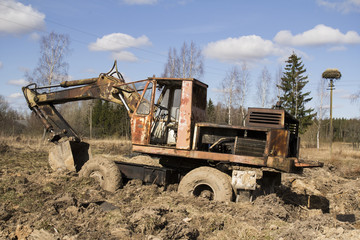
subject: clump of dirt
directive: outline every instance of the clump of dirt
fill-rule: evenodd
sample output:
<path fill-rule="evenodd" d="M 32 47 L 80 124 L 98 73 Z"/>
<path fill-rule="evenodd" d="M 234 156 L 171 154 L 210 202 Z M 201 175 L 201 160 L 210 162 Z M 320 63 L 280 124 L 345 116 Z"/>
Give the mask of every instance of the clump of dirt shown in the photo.
<path fill-rule="evenodd" d="M 7 152 L 8 150 L 9 152 L 10 147 L 3 141 L 1 141 L 0 144 L 0 154 L 3 154 Z"/>
<path fill-rule="evenodd" d="M 165 188 L 152 185 L 144 185 L 138 180 L 131 180 L 122 188 L 113 193 L 105 192 L 91 179 L 79 178 L 77 174 L 70 172 L 58 173 L 51 170 L 47 162 L 47 152 L 28 148 L 14 148 L 9 144 L 9 149 L 0 155 L 0 239 L 173 239 L 356 239 L 360 233 L 359 217 L 360 185 L 357 179 L 347 179 L 337 175 L 329 168 L 306 170 L 303 175 L 283 174 L 283 185 L 273 194 L 258 197 L 252 202 L 215 202 L 199 198 L 186 198 L 177 194 L 176 185 Z M 327 199 L 329 204 L 329 212 L 324 211 L 320 208 L 309 209 L 300 199 L 308 200 L 308 196 L 316 193 Z M 157 162 L 146 157 L 138 157 L 138 163 Z"/>

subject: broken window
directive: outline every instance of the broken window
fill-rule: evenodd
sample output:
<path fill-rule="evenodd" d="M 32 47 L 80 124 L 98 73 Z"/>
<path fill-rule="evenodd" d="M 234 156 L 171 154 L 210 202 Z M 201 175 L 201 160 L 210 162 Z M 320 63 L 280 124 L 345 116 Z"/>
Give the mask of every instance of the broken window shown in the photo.
<path fill-rule="evenodd" d="M 139 106 L 137 110 L 137 114 L 141 114 L 146 115 L 150 113 L 151 104 L 152 90 L 152 86 L 154 85 L 150 81 L 146 89 L 143 97 Z"/>

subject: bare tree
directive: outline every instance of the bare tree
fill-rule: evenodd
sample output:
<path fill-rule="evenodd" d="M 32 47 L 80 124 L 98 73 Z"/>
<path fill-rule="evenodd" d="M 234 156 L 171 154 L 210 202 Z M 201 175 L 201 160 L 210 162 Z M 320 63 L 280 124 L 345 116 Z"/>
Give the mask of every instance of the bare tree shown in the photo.
<path fill-rule="evenodd" d="M 22 126 L 20 125 L 18 121 L 23 119 L 23 117 L 16 111 L 11 108 L 5 98 L 1 95 L 0 96 L 0 120 L 1 126 L 0 131 L 0 135 L 10 135 L 19 134 L 21 131 Z"/>
<path fill-rule="evenodd" d="M 167 63 L 165 65 L 164 71 L 162 75 L 163 77 L 167 77 L 196 78 L 200 79 L 203 74 L 203 57 L 201 53 L 201 49 L 197 47 L 195 43 L 191 41 L 190 47 L 185 41 L 180 51 L 180 56 L 178 56 L 175 48 L 169 48 Z"/>
<path fill-rule="evenodd" d="M 277 95 L 273 96 L 271 103 L 272 101 L 272 105 L 276 105 L 277 102 L 280 101 L 280 96 L 284 94 L 283 93 L 280 87 L 279 87 L 281 83 L 281 80 L 283 76 L 282 67 L 280 64 L 276 72 L 275 77 L 275 84 L 273 84 L 274 88 L 274 93 Z"/>
<path fill-rule="evenodd" d="M 246 114 L 245 105 L 248 94 L 248 92 L 250 85 L 249 81 L 250 77 L 250 73 L 247 65 L 246 62 L 243 62 L 241 66 L 240 75 L 240 84 L 239 82 L 240 87 L 239 100 L 241 111 L 242 126 L 246 125 L 245 124 L 245 118 Z"/>
<path fill-rule="evenodd" d="M 240 93 L 241 92 L 240 83 L 241 85 L 240 78 L 240 72 L 236 66 L 234 66 L 227 74 L 222 83 L 222 87 L 221 92 L 223 93 L 223 97 L 224 97 L 227 110 L 227 122 L 230 126 L 232 123 L 232 109 L 237 106 L 238 106 Z"/>
<path fill-rule="evenodd" d="M 257 84 L 257 94 L 256 98 L 259 103 L 260 103 L 261 107 L 265 107 L 268 105 L 269 101 L 269 87 L 271 84 L 271 77 L 269 72 L 267 68 L 265 66 L 262 71 L 260 77 L 259 75 L 259 80 Z"/>
<path fill-rule="evenodd" d="M 322 78 L 318 84 L 317 93 L 317 108 L 316 106 L 317 114 L 317 135 L 316 133 L 317 149 L 321 148 L 320 147 L 320 133 L 321 129 L 322 121 L 327 111 L 327 110 L 324 105 L 328 103 L 328 93 L 326 90 L 326 79 Z"/>
<path fill-rule="evenodd" d="M 229 125 L 233 124 L 234 115 L 234 109 L 240 108 L 240 116 L 235 119 L 240 119 L 241 124 L 244 125 L 245 123 L 245 114 L 246 116 L 245 104 L 248 94 L 249 84 L 249 80 L 250 74 L 246 63 L 244 62 L 240 67 L 234 66 L 227 74 L 222 83 L 220 92 L 221 92 L 224 100 L 227 111 L 227 122 Z"/>
<path fill-rule="evenodd" d="M 164 77 L 169 77 L 174 78 L 179 76 L 179 68 L 180 64 L 179 63 L 179 59 L 177 55 L 177 52 L 175 48 L 170 48 L 168 53 L 168 57 L 167 62 L 165 66 L 164 73 L 161 75 Z"/>
<path fill-rule="evenodd" d="M 7 113 L 9 109 L 9 105 L 8 103 L 2 95 L 0 95 L 0 121 L 2 124 L 3 125 L 5 123 L 7 115 Z"/>
<path fill-rule="evenodd" d="M 38 65 L 34 70 L 32 74 L 26 72 L 26 77 L 29 82 L 35 82 L 41 84 L 46 84 L 50 85 L 67 79 L 68 77 L 67 71 L 68 67 L 68 63 L 65 61 L 65 57 L 70 53 L 69 47 L 70 41 L 68 35 L 51 32 L 50 34 L 42 37 L 40 43 L 40 56 L 39 60 Z"/>

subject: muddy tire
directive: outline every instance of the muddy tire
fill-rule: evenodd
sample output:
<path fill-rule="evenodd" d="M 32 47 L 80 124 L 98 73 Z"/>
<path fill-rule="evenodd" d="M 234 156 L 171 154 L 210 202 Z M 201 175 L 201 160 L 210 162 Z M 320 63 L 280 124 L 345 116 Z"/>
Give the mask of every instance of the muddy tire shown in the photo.
<path fill-rule="evenodd" d="M 233 190 L 231 184 L 231 177 L 224 173 L 214 168 L 208 167 L 200 167 L 191 171 L 185 175 L 179 184 L 178 191 L 181 195 L 186 196 L 190 196 L 201 197 L 216 201 L 232 201 L 233 197 Z"/>
<path fill-rule="evenodd" d="M 84 165 L 79 172 L 79 177 L 89 177 L 94 178 L 97 183 L 99 183 L 100 187 L 105 190 L 111 192 L 115 192 L 118 188 L 122 187 L 123 181 L 122 183 L 122 178 L 121 173 L 115 163 L 111 161 L 99 158 L 95 158 L 88 161 Z"/>

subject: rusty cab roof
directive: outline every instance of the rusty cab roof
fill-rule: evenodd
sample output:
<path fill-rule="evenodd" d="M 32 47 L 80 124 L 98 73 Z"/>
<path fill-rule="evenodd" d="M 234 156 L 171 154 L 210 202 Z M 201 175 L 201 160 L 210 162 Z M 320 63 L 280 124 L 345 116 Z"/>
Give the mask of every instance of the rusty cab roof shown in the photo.
<path fill-rule="evenodd" d="M 148 80 L 155 80 L 160 84 L 168 85 L 177 84 L 181 84 L 182 81 L 192 81 L 198 85 L 205 88 L 208 88 L 208 85 L 202 82 L 201 81 L 194 78 L 170 78 L 152 77 L 148 77 Z"/>

